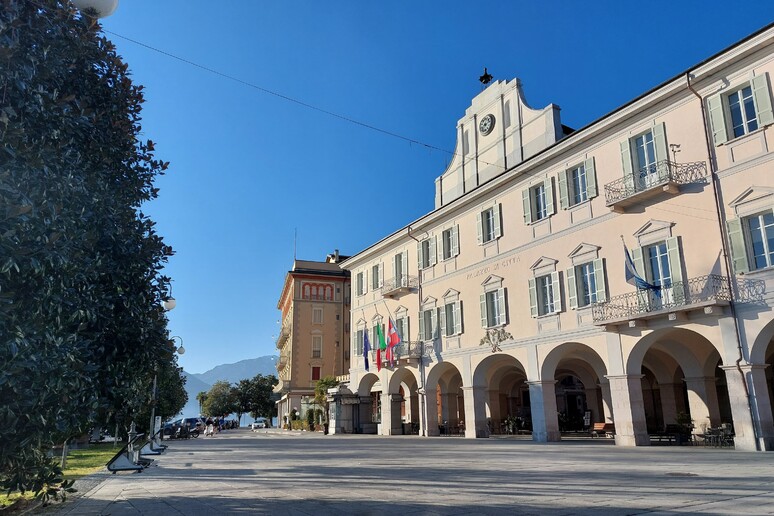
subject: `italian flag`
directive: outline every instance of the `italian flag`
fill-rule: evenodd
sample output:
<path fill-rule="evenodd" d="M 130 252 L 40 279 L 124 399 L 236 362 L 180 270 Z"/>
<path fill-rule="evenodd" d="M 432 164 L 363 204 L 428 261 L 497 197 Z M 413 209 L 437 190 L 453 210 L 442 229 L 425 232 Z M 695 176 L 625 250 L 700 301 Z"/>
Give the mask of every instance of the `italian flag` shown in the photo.
<path fill-rule="evenodd" d="M 384 351 L 387 353 L 387 359 L 389 359 L 389 353 L 385 339 L 382 329 L 381 324 L 376 325 L 377 338 L 378 336 L 377 360 L 378 364 L 378 369 L 380 369 L 381 363 L 381 352 Z"/>

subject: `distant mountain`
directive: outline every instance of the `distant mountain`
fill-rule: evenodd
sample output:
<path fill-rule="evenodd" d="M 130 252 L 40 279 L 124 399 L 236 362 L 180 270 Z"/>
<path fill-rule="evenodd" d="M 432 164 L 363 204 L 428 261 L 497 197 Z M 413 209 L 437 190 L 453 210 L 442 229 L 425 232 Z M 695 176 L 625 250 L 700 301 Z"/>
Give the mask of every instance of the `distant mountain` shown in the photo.
<path fill-rule="evenodd" d="M 204 373 L 188 375 L 203 382 L 211 385 L 218 381 L 226 381 L 230 383 L 236 383 L 243 379 L 249 379 L 259 374 L 267 375 L 271 374 L 277 376 L 276 366 L 277 356 L 270 355 L 251 359 L 243 360 L 235 363 L 219 365 Z"/>
<path fill-rule="evenodd" d="M 189 399 L 182 411 L 183 417 L 194 417 L 199 415 L 199 404 L 196 397 L 199 392 L 207 392 L 216 381 L 226 381 L 232 384 L 237 383 L 243 379 L 249 379 L 259 374 L 267 375 L 272 374 L 276 376 L 276 366 L 277 356 L 264 356 L 253 359 L 242 360 L 236 363 L 219 365 L 204 373 L 194 374 L 183 371 L 184 375 L 187 379 L 185 388 Z"/>

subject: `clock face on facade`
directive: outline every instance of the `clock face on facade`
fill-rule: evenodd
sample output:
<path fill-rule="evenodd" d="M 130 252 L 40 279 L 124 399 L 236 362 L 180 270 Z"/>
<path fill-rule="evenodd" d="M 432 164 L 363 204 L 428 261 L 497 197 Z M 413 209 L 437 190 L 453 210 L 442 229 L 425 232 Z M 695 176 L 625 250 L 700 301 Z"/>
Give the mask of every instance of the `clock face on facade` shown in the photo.
<path fill-rule="evenodd" d="M 491 133 L 494 128 L 495 124 L 495 118 L 491 113 L 481 119 L 479 126 L 480 131 L 484 137 Z"/>

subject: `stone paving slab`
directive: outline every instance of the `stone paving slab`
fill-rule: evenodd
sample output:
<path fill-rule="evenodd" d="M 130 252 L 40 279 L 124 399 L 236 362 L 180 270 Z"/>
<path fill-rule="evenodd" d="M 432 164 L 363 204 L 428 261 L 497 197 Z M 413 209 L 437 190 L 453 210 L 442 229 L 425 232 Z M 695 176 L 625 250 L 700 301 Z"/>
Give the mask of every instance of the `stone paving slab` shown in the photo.
<path fill-rule="evenodd" d="M 231 514 L 350 515 L 395 514 L 406 515 L 519 514 L 562 515 L 595 514 L 655 516 L 669 514 L 774 515 L 774 456 L 770 453 L 749 453 L 698 447 L 660 447 L 620 448 L 602 440 L 580 440 L 539 445 L 523 439 L 487 439 L 357 436 L 328 435 L 300 432 L 232 430 L 207 438 L 167 442 L 170 448 L 142 473 L 102 474 L 102 481 L 77 496 L 45 512 L 58 515 L 227 515 Z"/>

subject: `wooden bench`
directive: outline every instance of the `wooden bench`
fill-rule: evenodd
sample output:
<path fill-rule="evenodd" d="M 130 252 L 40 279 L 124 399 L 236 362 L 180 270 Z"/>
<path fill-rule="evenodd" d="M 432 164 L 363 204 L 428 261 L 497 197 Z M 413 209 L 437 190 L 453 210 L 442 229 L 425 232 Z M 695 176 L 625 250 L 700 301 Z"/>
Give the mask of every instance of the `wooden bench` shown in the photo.
<path fill-rule="evenodd" d="M 615 427 L 613 423 L 594 423 L 591 433 L 591 438 L 598 437 L 602 437 L 613 438 L 615 435 Z"/>

